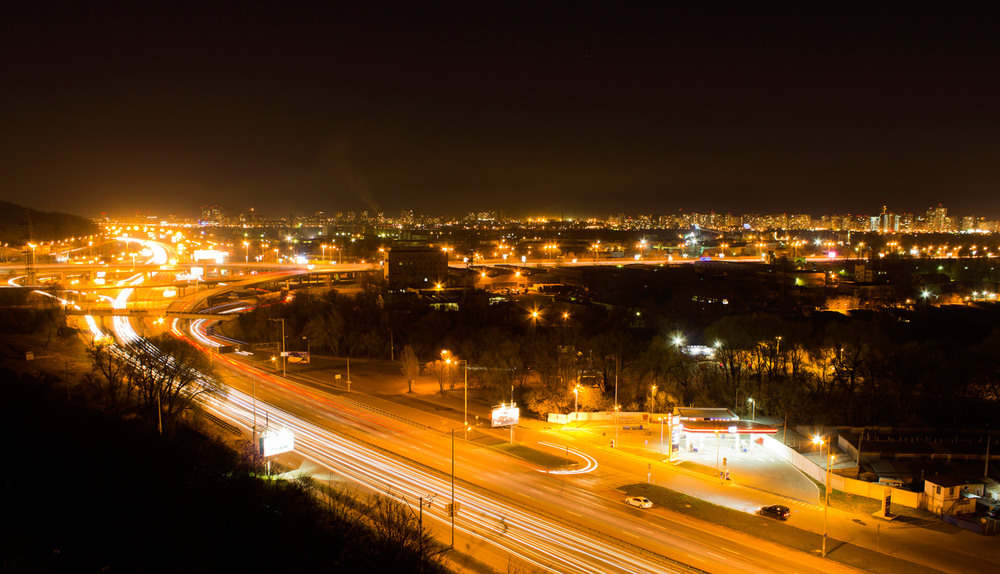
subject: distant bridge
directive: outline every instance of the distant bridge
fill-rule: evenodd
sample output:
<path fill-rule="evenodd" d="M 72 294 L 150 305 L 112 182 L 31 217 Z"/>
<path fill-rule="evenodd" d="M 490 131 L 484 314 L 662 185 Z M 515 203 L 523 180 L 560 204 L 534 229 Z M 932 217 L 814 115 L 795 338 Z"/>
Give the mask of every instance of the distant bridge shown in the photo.
<path fill-rule="evenodd" d="M 195 320 L 202 319 L 210 319 L 222 321 L 232 320 L 237 318 L 238 314 L 193 313 L 177 312 L 166 310 L 159 310 L 151 311 L 147 309 L 67 309 L 65 314 L 69 315 L 112 316 L 124 316 L 136 318 L 170 318 Z"/>

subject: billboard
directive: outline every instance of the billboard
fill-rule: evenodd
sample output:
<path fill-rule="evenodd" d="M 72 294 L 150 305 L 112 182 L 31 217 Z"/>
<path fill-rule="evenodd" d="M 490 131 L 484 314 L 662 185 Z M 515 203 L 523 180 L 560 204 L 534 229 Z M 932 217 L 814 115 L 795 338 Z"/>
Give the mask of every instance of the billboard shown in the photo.
<path fill-rule="evenodd" d="M 280 430 L 274 430 L 266 431 L 260 438 L 260 450 L 264 457 L 267 457 L 294 450 L 294 439 L 293 434 L 290 430 L 284 429 Z"/>
<path fill-rule="evenodd" d="M 310 363 L 310 353 L 307 351 L 289 351 L 283 354 L 287 357 L 288 362 L 293 363 Z"/>
<path fill-rule="evenodd" d="M 218 264 L 224 263 L 225 257 L 229 255 L 229 253 L 215 250 L 195 250 L 192 255 L 194 261 L 214 261 Z"/>
<path fill-rule="evenodd" d="M 494 408 L 491 412 L 491 419 L 492 427 L 504 427 L 518 424 L 519 420 L 519 407 L 512 403 L 510 406 L 503 404 L 499 407 Z"/>

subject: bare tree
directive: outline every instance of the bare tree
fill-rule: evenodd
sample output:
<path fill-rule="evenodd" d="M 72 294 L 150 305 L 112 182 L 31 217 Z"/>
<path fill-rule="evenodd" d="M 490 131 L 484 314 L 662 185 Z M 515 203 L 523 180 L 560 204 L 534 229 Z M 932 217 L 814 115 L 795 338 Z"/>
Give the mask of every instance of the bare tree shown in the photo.
<path fill-rule="evenodd" d="M 432 374 L 436 377 L 439 384 L 439 393 L 444 396 L 444 382 L 448 376 L 448 372 L 450 369 L 450 365 L 441 360 L 437 360 L 426 364 L 428 372 Z"/>
<path fill-rule="evenodd" d="M 141 411 L 157 413 L 166 425 L 172 424 L 186 412 L 194 408 L 200 395 L 208 393 L 222 393 L 222 387 L 211 373 L 213 369 L 205 356 L 189 344 L 165 334 L 149 340 L 143 339 L 123 349 L 128 357 L 131 379 L 135 382 L 137 406 Z"/>
<path fill-rule="evenodd" d="M 432 561 L 429 551 L 432 545 L 432 540 L 429 534 L 419 523 L 413 510 L 404 503 L 385 496 L 371 495 L 365 502 L 366 512 L 376 543 L 384 547 L 391 548 L 396 552 L 396 561 L 398 565 L 412 566 L 414 562 L 420 563 Z"/>
<path fill-rule="evenodd" d="M 405 345 L 400 359 L 401 363 L 400 369 L 402 374 L 407 381 L 408 385 L 408 392 L 412 394 L 412 384 L 420 372 L 420 364 L 417 356 L 411 345 Z"/>
<path fill-rule="evenodd" d="M 97 392 L 102 401 L 111 412 L 117 412 L 134 406 L 136 380 L 132 375 L 133 369 L 125 354 L 121 352 L 121 348 L 114 345 L 99 345 L 92 348 L 90 352 L 93 365 L 93 373 L 86 379 Z"/>

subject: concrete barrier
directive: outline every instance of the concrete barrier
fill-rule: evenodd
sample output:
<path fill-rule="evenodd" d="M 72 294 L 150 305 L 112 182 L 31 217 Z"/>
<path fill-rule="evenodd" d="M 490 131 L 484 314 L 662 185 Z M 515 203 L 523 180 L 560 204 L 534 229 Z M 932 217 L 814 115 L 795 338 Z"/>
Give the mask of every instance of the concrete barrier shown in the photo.
<path fill-rule="evenodd" d="M 855 479 L 832 473 L 830 479 L 830 489 L 877 500 L 881 500 L 887 490 L 890 491 L 892 504 L 913 508 L 920 508 L 923 500 L 924 494 L 901 489 L 893 488 L 880 484 Z M 826 481 L 826 473 L 824 469 L 803 455 L 768 435 L 763 435 L 763 446 L 779 457 L 818 482 L 825 485 Z"/>

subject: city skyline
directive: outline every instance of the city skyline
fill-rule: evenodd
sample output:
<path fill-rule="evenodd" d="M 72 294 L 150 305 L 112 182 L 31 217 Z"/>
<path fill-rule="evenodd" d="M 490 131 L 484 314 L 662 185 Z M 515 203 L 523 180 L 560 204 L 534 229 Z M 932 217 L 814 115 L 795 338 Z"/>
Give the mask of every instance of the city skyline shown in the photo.
<path fill-rule="evenodd" d="M 550 217 L 509 217 L 500 211 L 482 210 L 469 212 L 461 215 L 417 212 L 403 208 L 398 214 L 389 214 L 379 211 L 321 211 L 305 215 L 264 214 L 252 208 L 232 210 L 216 205 L 202 205 L 200 216 L 191 218 L 149 213 L 132 218 L 124 217 L 116 220 L 143 223 L 154 221 L 207 225 L 323 225 L 327 223 L 362 223 L 403 228 L 451 225 L 523 225 L 528 227 L 553 224 L 572 226 L 604 227 L 610 229 L 650 229 L 681 228 L 695 225 L 708 228 L 765 230 L 769 229 L 877 231 L 882 233 L 935 232 L 966 232 L 989 233 L 1000 230 L 1000 221 L 971 214 L 949 214 L 948 207 L 938 204 L 918 213 L 896 213 L 884 205 L 881 212 L 873 214 L 826 213 L 818 215 L 805 213 L 735 213 L 679 211 L 671 214 L 649 213 L 613 213 L 600 217 L 578 218 Z"/>
<path fill-rule="evenodd" d="M 464 7 L 460 10 L 240 5 L 239 11 L 222 6 L 126 7 L 99 4 L 53 9 L 24 5 L 11 10 L 0 33 L 9 48 L 1 58 L 12 88 L 0 118 L 4 198 L 36 209 L 118 217 L 144 210 L 194 217 L 203 203 L 257 206 L 262 212 L 302 215 L 318 211 L 445 212 L 455 215 L 487 209 L 511 215 L 581 218 L 640 212 L 823 213 L 879 213 L 883 204 L 900 213 L 916 213 L 946 201 L 955 213 L 1000 219 L 999 172 L 991 158 L 1000 117 L 992 105 L 1000 94 L 991 59 L 998 49 L 993 12 L 792 9 L 782 12 L 736 8 L 555 4 Z"/>

